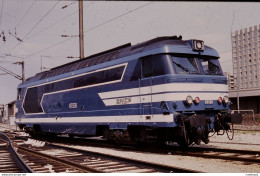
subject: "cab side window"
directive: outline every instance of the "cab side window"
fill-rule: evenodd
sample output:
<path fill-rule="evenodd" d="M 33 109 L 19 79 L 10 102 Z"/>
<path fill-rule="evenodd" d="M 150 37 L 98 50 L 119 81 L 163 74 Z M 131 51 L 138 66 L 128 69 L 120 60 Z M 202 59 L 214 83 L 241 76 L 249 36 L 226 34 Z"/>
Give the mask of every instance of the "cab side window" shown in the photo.
<path fill-rule="evenodd" d="M 164 54 L 157 54 L 159 55 L 154 55 L 143 58 L 142 59 L 142 78 L 146 78 L 149 77 L 163 75 L 172 73 L 171 72 L 169 61 L 169 56 Z"/>
<path fill-rule="evenodd" d="M 143 58 L 142 61 L 142 78 L 145 78 L 153 76 L 153 58 L 151 57 L 146 57 L 148 58 Z"/>
<path fill-rule="evenodd" d="M 174 73 L 173 72 L 173 68 L 171 59 L 170 55 L 162 54 L 158 54 L 156 55 L 152 55 L 145 57 L 139 59 L 136 65 L 131 78 L 130 81 L 134 81 L 142 78 L 146 78 L 156 76 L 170 74 Z"/>

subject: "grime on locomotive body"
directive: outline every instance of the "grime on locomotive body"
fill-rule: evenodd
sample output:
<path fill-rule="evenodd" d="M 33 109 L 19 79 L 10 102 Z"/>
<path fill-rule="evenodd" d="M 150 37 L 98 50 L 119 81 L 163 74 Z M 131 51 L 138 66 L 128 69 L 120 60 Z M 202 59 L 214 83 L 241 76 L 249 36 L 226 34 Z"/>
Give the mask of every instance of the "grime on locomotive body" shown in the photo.
<path fill-rule="evenodd" d="M 235 119 L 229 112 L 229 105 L 227 79 L 224 75 L 218 60 L 219 56 L 217 51 L 207 46 L 200 40 L 182 40 L 181 36 L 170 36 L 157 38 L 135 45 L 128 44 L 69 63 L 35 75 L 19 85 L 16 105 L 18 109 L 16 116 L 17 125 L 31 134 L 67 134 L 71 136 L 102 136 L 107 139 L 114 139 L 121 142 L 131 143 L 175 141 L 181 145 L 188 145 L 194 142 L 199 144 L 201 140 L 205 143 L 209 142 L 208 136 L 210 132 L 217 132 L 230 129 L 229 123 Z"/>

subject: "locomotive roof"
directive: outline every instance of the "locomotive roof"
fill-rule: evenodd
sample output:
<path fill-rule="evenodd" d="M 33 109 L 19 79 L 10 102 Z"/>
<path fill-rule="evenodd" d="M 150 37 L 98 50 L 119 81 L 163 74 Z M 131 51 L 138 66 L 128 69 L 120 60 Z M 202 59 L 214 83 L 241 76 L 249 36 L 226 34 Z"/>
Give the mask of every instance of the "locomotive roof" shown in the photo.
<path fill-rule="evenodd" d="M 129 43 L 112 49 L 102 52 L 89 56 L 83 59 L 78 60 L 56 67 L 51 69 L 51 70 L 39 73 L 35 76 L 28 79 L 25 81 L 34 80 L 40 80 L 70 72 L 91 66 L 99 64 L 124 57 L 134 54 L 146 51 L 153 49 L 158 48 L 164 45 L 172 45 L 180 47 L 184 47 L 185 49 L 190 51 L 191 50 L 189 42 L 189 40 L 186 41 L 182 40 L 182 36 L 176 37 L 178 36 L 167 36 L 163 37 L 160 37 L 149 40 L 135 45 L 132 45 Z M 213 49 L 209 47 L 205 46 L 205 50 L 207 49 L 213 51 L 215 51 L 214 53 L 216 57 L 218 57 L 218 53 Z M 195 54 L 199 54 L 196 52 L 192 53 Z"/>

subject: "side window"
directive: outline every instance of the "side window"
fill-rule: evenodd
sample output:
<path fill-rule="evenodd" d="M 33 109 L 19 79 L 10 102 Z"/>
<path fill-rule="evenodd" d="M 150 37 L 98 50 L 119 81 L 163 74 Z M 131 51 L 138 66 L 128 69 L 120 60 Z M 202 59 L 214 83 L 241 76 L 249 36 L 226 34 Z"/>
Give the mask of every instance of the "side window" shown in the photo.
<path fill-rule="evenodd" d="M 113 81 L 121 79 L 121 77 L 123 73 L 123 71 L 125 67 L 123 66 L 119 67 L 118 67 L 111 69 L 107 70 L 106 81 Z"/>
<path fill-rule="evenodd" d="M 28 88 L 26 96 L 24 102 L 23 106 L 26 113 L 36 113 L 43 112 L 40 105 L 41 95 L 38 94 L 38 87 L 34 87 L 32 88 Z"/>
<path fill-rule="evenodd" d="M 153 76 L 157 76 L 162 75 L 171 74 L 171 70 L 173 70 L 169 68 L 171 67 L 169 63 L 170 57 L 167 56 L 169 55 L 163 54 L 157 54 L 159 55 L 154 55 L 146 57 L 142 59 L 142 78 L 145 78 Z"/>
<path fill-rule="evenodd" d="M 140 58 L 137 62 L 131 77 L 130 81 L 135 81 L 139 79 L 141 79 L 141 60 Z"/>
<path fill-rule="evenodd" d="M 142 77 L 145 78 L 153 76 L 153 67 L 152 58 L 148 57 L 146 59 L 145 57 L 142 61 Z"/>
<path fill-rule="evenodd" d="M 169 68 L 169 64 L 167 64 L 167 60 L 166 55 L 156 55 L 152 56 L 152 65 L 153 75 L 151 76 L 155 76 L 164 75 L 169 73 L 168 66 Z"/>

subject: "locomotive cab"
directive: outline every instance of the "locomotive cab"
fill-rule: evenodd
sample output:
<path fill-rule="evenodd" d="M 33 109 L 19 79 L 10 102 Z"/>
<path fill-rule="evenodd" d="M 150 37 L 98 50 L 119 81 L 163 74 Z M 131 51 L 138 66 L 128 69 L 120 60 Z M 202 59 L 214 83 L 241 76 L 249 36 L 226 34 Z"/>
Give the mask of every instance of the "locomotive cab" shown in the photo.
<path fill-rule="evenodd" d="M 200 40 L 190 40 L 189 43 L 193 52 L 189 53 L 163 53 L 147 56 L 140 58 L 135 68 L 131 81 L 138 80 L 140 94 L 144 93 L 145 89 L 149 97 L 140 96 L 140 103 L 142 107 L 142 115 L 148 119 L 152 118 L 155 113 L 162 113 L 164 117 L 172 114 L 175 122 L 169 133 L 169 129 L 163 128 L 156 129 L 155 137 L 164 141 L 172 140 L 177 142 L 181 145 L 185 146 L 189 145 L 193 142 L 200 144 L 201 139 L 206 145 L 209 141 L 208 137 L 210 132 L 230 131 L 230 123 L 235 121 L 241 121 L 241 116 L 231 116 L 229 112 L 229 106 L 230 102 L 228 96 L 227 78 L 223 74 L 219 61 L 219 57 L 215 50 L 204 46 L 204 42 Z M 212 50 L 211 54 L 202 55 L 205 49 Z M 164 87 L 158 85 L 164 83 Z M 160 134 L 169 134 L 166 136 Z M 161 111 L 157 108 L 160 107 Z"/>

